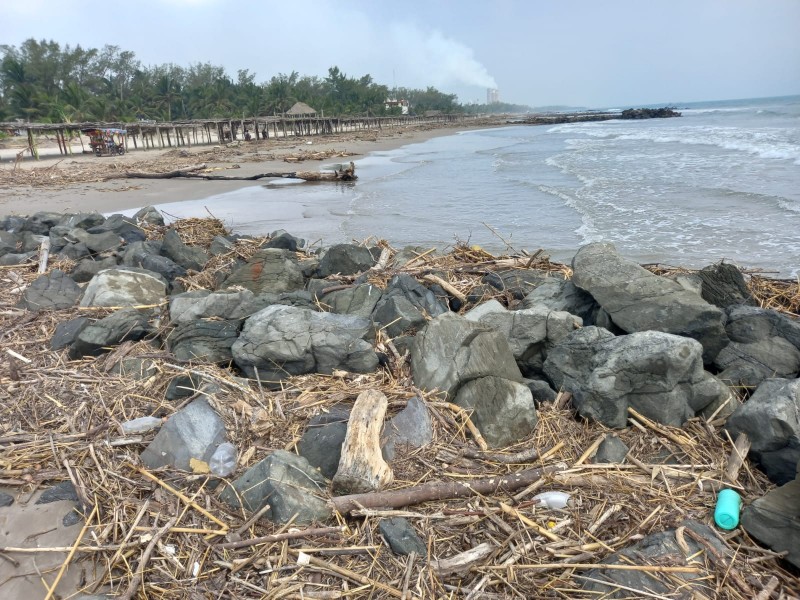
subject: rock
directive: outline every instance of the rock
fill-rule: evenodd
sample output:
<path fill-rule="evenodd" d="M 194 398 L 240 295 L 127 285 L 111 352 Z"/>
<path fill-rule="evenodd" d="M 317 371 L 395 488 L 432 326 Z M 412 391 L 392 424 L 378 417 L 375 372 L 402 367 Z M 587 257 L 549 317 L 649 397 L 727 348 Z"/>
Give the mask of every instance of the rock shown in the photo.
<path fill-rule="evenodd" d="M 432 440 L 433 432 L 430 413 L 422 400 L 415 396 L 408 400 L 406 407 L 386 423 L 381 436 L 382 453 L 385 460 L 390 461 L 394 459 L 395 449 L 398 445 L 406 445 L 415 448 L 420 448 L 429 444 Z"/>
<path fill-rule="evenodd" d="M 40 235 L 25 231 L 20 234 L 22 239 L 22 252 L 29 252 L 38 251 L 43 241 L 49 237 L 46 235 Z"/>
<path fill-rule="evenodd" d="M 60 350 L 69 346 L 74 342 L 82 330 L 91 323 L 89 317 L 78 317 L 67 321 L 61 322 L 57 325 L 51 341 L 51 349 L 55 351 Z"/>
<path fill-rule="evenodd" d="M 210 292 L 206 290 L 199 290 L 185 293 L 174 296 L 170 299 L 170 320 L 174 323 L 184 323 L 199 319 L 217 318 L 226 319 L 237 319 L 249 316 L 245 311 L 239 310 L 241 306 L 254 300 L 255 296 L 252 291 L 245 289 L 237 290 L 229 289 L 216 292 Z"/>
<path fill-rule="evenodd" d="M 177 375 L 171 379 L 165 392 L 165 397 L 168 401 L 193 396 L 201 388 L 202 382 L 202 378 L 194 374 L 187 375 Z"/>
<path fill-rule="evenodd" d="M 304 278 L 300 267 L 294 255 L 285 250 L 275 249 L 266 249 L 257 252 L 242 266 L 234 270 L 221 287 L 229 288 L 235 286 L 243 287 L 257 294 L 264 292 L 278 293 L 304 289 Z"/>
<path fill-rule="evenodd" d="M 491 447 L 505 447 L 526 438 L 533 432 L 538 419 L 531 392 L 524 384 L 493 376 L 487 376 L 465 382 L 458 390 L 454 403 L 466 409 L 472 409 L 471 419 Z"/>
<path fill-rule="evenodd" d="M 84 259 L 90 256 L 91 252 L 85 244 L 81 243 L 76 243 L 74 244 L 68 244 L 61 249 L 58 254 L 68 259 L 76 261 Z"/>
<path fill-rule="evenodd" d="M 140 455 L 142 462 L 151 469 L 169 466 L 186 471 L 192 471 L 193 460 L 207 463 L 219 445 L 227 441 L 223 422 L 204 397 L 194 401 L 170 417 L 150 444 Z"/>
<path fill-rule="evenodd" d="M 435 317 L 448 312 L 448 307 L 439 302 L 433 293 L 410 276 L 406 274 L 393 276 L 376 305 L 373 315 L 374 322 L 384 326 L 385 330 L 390 337 L 395 337 L 410 329 L 421 329 L 427 322 L 428 318 Z"/>
<path fill-rule="evenodd" d="M 327 249 L 319 264 L 318 271 L 318 277 L 324 278 L 334 274 L 349 275 L 357 274 L 366 271 L 376 264 L 376 259 L 368 248 L 351 244 L 338 244 Z"/>
<path fill-rule="evenodd" d="M 371 344 L 365 339 L 372 335 L 372 325 L 367 319 L 330 313 L 319 313 L 300 308 L 276 305 L 263 309 L 246 320 L 242 333 L 232 347 L 233 356 L 236 363 L 248 376 L 253 377 L 257 369 L 262 381 L 278 381 L 288 376 L 311 372 L 330 373 L 336 368 L 354 372 L 370 372 L 378 366 L 378 359 Z"/>
<path fill-rule="evenodd" d="M 61 213 L 53 212 L 40 211 L 26 218 L 20 229 L 21 232 L 27 231 L 39 235 L 47 235 L 51 227 L 59 224 L 63 216 Z"/>
<path fill-rule="evenodd" d="M 508 339 L 511 349 L 523 375 L 533 377 L 542 375 L 543 362 L 546 358 L 548 349 L 582 325 L 581 319 L 569 313 L 552 311 L 542 306 L 515 311 L 507 311 L 497 300 L 490 300 L 474 308 L 465 315 L 466 319 L 484 324 L 501 333 Z"/>
<path fill-rule="evenodd" d="M 346 421 L 335 422 L 314 426 L 309 424 L 297 446 L 297 451 L 300 456 L 306 459 L 311 466 L 318 469 L 326 479 L 332 479 L 336 473 L 341 455 L 341 450 L 347 430 L 347 425 Z"/>
<path fill-rule="evenodd" d="M 14 502 L 14 497 L 9 494 L 4 492 L 0 492 L 0 507 L 6 507 L 11 506 Z"/>
<path fill-rule="evenodd" d="M 231 318 L 247 318 L 269 306 L 276 305 L 292 306 L 317 312 L 319 308 L 309 292 L 302 290 L 287 292 L 278 294 L 265 292 L 254 296 L 250 301 L 244 302 L 231 313 Z"/>
<path fill-rule="evenodd" d="M 145 232 L 137 226 L 134 219 L 118 214 L 114 214 L 109 217 L 102 223 L 87 230 L 88 232 L 93 234 L 109 232 L 113 232 L 120 236 L 124 240 L 127 245 L 137 241 L 144 241 L 147 237 Z"/>
<path fill-rule="evenodd" d="M 170 350 L 179 361 L 189 361 L 211 363 L 225 363 L 232 360 L 231 346 L 238 339 L 240 321 L 214 320 L 197 320 L 180 323 L 168 337 L 168 342 Z"/>
<path fill-rule="evenodd" d="M 699 296 L 686 290 L 674 281 L 653 274 L 633 262 L 623 258 L 611 243 L 595 243 L 582 247 L 573 258 L 573 281 L 575 285 L 590 293 L 608 314 L 614 323 L 627 333 L 650 331 L 659 331 L 697 339 L 703 345 L 703 359 L 706 364 L 710 363 L 728 342 L 723 323 L 724 315 L 720 309 L 708 303 Z"/>
<path fill-rule="evenodd" d="M 183 242 L 178 234 L 175 230 L 171 229 L 163 236 L 161 253 L 185 269 L 189 269 L 200 272 L 210 257 L 200 248 L 189 246 Z"/>
<path fill-rule="evenodd" d="M 71 481 L 63 481 L 44 491 L 34 504 L 40 505 L 65 500 L 67 501 L 78 502 L 79 498 L 74 486 Z"/>
<path fill-rule="evenodd" d="M 679 426 L 707 406 L 727 399 L 730 393 L 727 387 L 703 369 L 702 348 L 696 340 L 656 331 L 640 332 L 618 337 L 603 329 L 595 327 L 585 327 L 572 333 L 550 351 L 543 368 L 555 389 L 564 389 L 573 393 L 573 403 L 580 415 L 600 422 L 609 427 L 622 428 L 626 426 L 629 407 L 662 424 Z"/>
<path fill-rule="evenodd" d="M 301 524 L 327 520 L 333 515 L 325 499 L 326 480 L 303 458 L 282 450 L 275 450 L 272 454 L 249 469 L 220 495 L 220 499 L 236 509 L 242 506 L 250 512 L 257 512 L 269 503 L 270 508 L 266 512 L 266 517 L 277 523 L 287 523 L 296 515 L 294 523 Z"/>
<path fill-rule="evenodd" d="M 512 269 L 507 271 L 490 273 L 484 276 L 481 281 L 490 285 L 500 291 L 505 293 L 509 297 L 516 300 L 521 300 L 529 294 L 537 287 L 550 278 L 547 273 L 528 269 Z"/>
<path fill-rule="evenodd" d="M 62 522 L 63 527 L 70 527 L 76 525 L 84 520 L 85 518 L 84 514 L 80 510 L 80 505 L 76 505 L 76 507 L 71 510 L 63 517 Z"/>
<path fill-rule="evenodd" d="M 719 353 L 714 362 L 714 366 L 720 371 L 719 378 L 730 382 L 734 385 L 757 386 L 767 378 L 796 378 L 800 369 L 800 323 L 776 311 L 747 306 L 730 306 L 725 311 L 727 315 L 726 332 L 731 340 L 730 344 Z"/>
<path fill-rule="evenodd" d="M 147 206 L 142 208 L 133 215 L 133 219 L 138 223 L 144 223 L 151 226 L 164 226 L 165 222 L 161 213 L 153 206 Z"/>
<path fill-rule="evenodd" d="M 124 264 L 134 267 L 138 267 L 145 270 L 159 275 L 169 282 L 186 275 L 187 270 L 167 257 L 143 251 L 143 248 L 138 248 L 126 253 L 123 260 Z"/>
<path fill-rule="evenodd" d="M 670 565 L 681 566 L 689 563 L 689 557 L 706 554 L 709 550 L 688 534 L 681 536 L 686 548 L 682 549 L 676 537 L 676 529 L 671 529 L 649 535 L 637 543 L 609 556 L 598 563 L 597 568 L 587 571 L 581 587 L 585 591 L 602 598 L 630 598 L 651 597 L 655 594 L 664 595 L 673 593 L 678 585 L 688 597 L 694 597 L 694 592 L 704 595 L 708 593 L 708 575 L 704 568 L 696 573 L 687 573 L 675 574 L 675 578 L 683 579 L 684 583 L 678 584 L 673 579 L 663 578 L 648 572 L 632 570 L 603 569 L 603 564 L 662 564 L 668 560 Z M 721 557 L 728 557 L 728 552 L 711 529 L 705 525 L 696 521 L 686 521 L 681 524 L 702 538 Z M 691 583 L 695 579 L 699 580 L 697 584 Z"/>
<path fill-rule="evenodd" d="M 20 240 L 16 234 L 0 229 L 0 256 L 10 253 L 14 253 Z"/>
<path fill-rule="evenodd" d="M 0 230 L 10 232 L 17 232 L 21 231 L 28 216 L 9 215 L 0 219 Z"/>
<path fill-rule="evenodd" d="M 417 386 L 426 390 L 438 389 L 447 393 L 448 397 L 452 400 L 461 386 L 466 382 L 491 375 L 520 383 L 522 377 L 506 338 L 501 334 L 481 324 L 472 322 L 452 313 L 446 313 L 429 322 L 411 343 L 411 363 L 413 379 Z"/>
<path fill-rule="evenodd" d="M 768 379 L 760 384 L 749 400 L 740 406 L 728 420 L 725 426 L 734 440 L 742 432 L 747 434 L 751 442 L 751 447 L 748 456 L 756 462 L 773 483 L 780 485 L 785 484 L 794 479 L 796 466 L 800 458 L 800 379 Z"/>
<path fill-rule="evenodd" d="M 144 381 L 154 376 L 159 372 L 155 363 L 150 359 L 135 357 L 125 357 L 114 365 L 108 372 L 119 375 L 138 381 Z"/>
<path fill-rule="evenodd" d="M 216 256 L 231 253 L 235 248 L 235 243 L 222 236 L 215 236 L 212 241 L 209 248 L 209 254 L 212 256 Z"/>
<path fill-rule="evenodd" d="M 79 213 L 63 215 L 58 225 L 69 229 L 75 228 L 88 229 L 92 227 L 98 226 L 104 223 L 106 219 L 101 213 L 95 211 L 87 213 Z"/>
<path fill-rule="evenodd" d="M 323 305 L 329 307 L 330 311 L 339 314 L 347 314 L 366 318 L 370 318 L 376 305 L 382 296 L 382 290 L 370 284 L 363 284 L 344 290 L 337 291 L 322 295 L 318 293 L 317 297 Z M 324 280 L 311 280 L 315 281 L 324 281 L 326 287 L 330 287 L 331 283 Z"/>
<path fill-rule="evenodd" d="M 594 455 L 593 462 L 597 464 L 604 463 L 608 463 L 619 464 L 623 463 L 629 451 L 627 445 L 623 442 L 614 434 L 607 434 Z"/>
<path fill-rule="evenodd" d="M 550 387 L 549 383 L 542 380 L 530 379 L 524 378 L 522 382 L 531 392 L 534 402 L 537 407 L 543 402 L 549 402 L 554 401 L 557 397 L 557 392 Z"/>
<path fill-rule="evenodd" d="M 87 258 L 81 259 L 71 271 L 70 276 L 76 283 L 84 283 L 89 281 L 99 272 L 106 269 L 114 269 L 117 265 L 117 259 L 114 257 L 106 257 L 101 259 Z"/>
<path fill-rule="evenodd" d="M 78 284 L 65 273 L 59 269 L 54 269 L 47 275 L 41 275 L 28 286 L 23 292 L 20 305 L 31 311 L 54 310 L 60 310 L 75 306 L 83 291 Z"/>
<path fill-rule="evenodd" d="M 427 257 L 433 257 L 438 255 L 438 251 L 430 247 L 416 246 L 404 246 L 392 259 L 389 266 L 394 269 L 400 269 L 413 262 L 420 256 L 424 254 Z"/>
<path fill-rule="evenodd" d="M 762 497 L 755 500 L 742 511 L 741 524 L 751 537 L 755 538 L 775 552 L 788 552 L 785 559 L 796 567 L 800 567 L 800 463 L 798 463 L 798 470 L 796 478 L 779 487 L 768 492 Z"/>
<path fill-rule="evenodd" d="M 304 246 L 304 240 L 295 237 L 284 231 L 272 236 L 268 242 L 261 247 L 266 248 L 274 248 L 287 250 L 292 252 L 296 252 L 298 248 Z"/>
<path fill-rule="evenodd" d="M 596 316 L 600 307 L 591 295 L 578 287 L 571 281 L 555 277 L 548 277 L 524 298 L 521 304 L 521 309 L 529 309 L 543 306 L 554 311 L 564 311 L 581 318 L 584 325 L 597 325 Z"/>
<path fill-rule="evenodd" d="M 28 252 L 18 253 L 8 252 L 8 253 L 0 255 L 0 266 L 15 266 L 30 262 L 33 263 L 36 259 L 37 252 Z"/>
<path fill-rule="evenodd" d="M 751 305 L 755 303 L 754 299 L 747 286 L 741 271 L 736 266 L 729 263 L 721 262 L 702 269 L 695 274 L 702 282 L 701 296 L 708 302 L 723 309 L 733 305 Z"/>
<path fill-rule="evenodd" d="M 66 241 L 70 243 L 82 243 L 93 253 L 100 253 L 119 248 L 125 242 L 118 234 L 112 231 L 108 231 L 100 233 L 89 233 L 85 230 L 80 228 L 72 228 L 65 236 Z"/>
<path fill-rule="evenodd" d="M 149 320 L 154 314 L 150 311 L 142 311 L 134 309 L 122 309 L 85 327 L 79 332 L 75 341 L 71 344 L 69 354 L 70 358 L 75 359 L 85 356 L 96 356 L 108 350 L 109 346 L 114 346 L 125 341 L 138 341 L 155 331 Z"/>
<path fill-rule="evenodd" d="M 166 282 L 155 273 L 139 269 L 129 267 L 104 270 L 99 272 L 87 285 L 80 303 L 81 307 L 94 306 L 121 307 L 159 305 L 166 295 Z"/>
<path fill-rule="evenodd" d="M 381 519 L 379 523 L 379 529 L 380 533 L 395 554 L 402 555 L 407 555 L 413 552 L 422 557 L 427 557 L 427 549 L 425 544 L 419 537 L 407 519 L 400 517 L 392 517 L 394 518 Z"/>

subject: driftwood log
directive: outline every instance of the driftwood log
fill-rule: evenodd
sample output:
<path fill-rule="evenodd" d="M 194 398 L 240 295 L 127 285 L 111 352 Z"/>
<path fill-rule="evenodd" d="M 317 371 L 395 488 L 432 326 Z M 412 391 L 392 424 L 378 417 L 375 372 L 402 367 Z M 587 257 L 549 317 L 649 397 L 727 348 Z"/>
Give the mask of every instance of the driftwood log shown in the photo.
<path fill-rule="evenodd" d="M 332 482 L 334 493 L 353 493 L 374 492 L 389 484 L 394 479 L 391 469 L 382 456 L 380 441 L 380 434 L 388 405 L 387 397 L 378 390 L 370 389 L 361 393 L 355 402 L 348 421 L 347 430 L 341 451 L 340 463 Z"/>
<path fill-rule="evenodd" d="M 510 492 L 530 485 L 547 475 L 557 473 L 566 469 L 567 465 L 562 462 L 548 467 L 524 470 L 504 477 L 491 477 L 472 481 L 432 482 L 397 490 L 332 497 L 329 504 L 342 515 L 363 508 L 399 508 L 430 501 L 468 497 L 474 495 L 492 495 L 500 491 Z"/>
<path fill-rule="evenodd" d="M 252 181 L 267 178 L 300 179 L 307 181 L 353 181 L 357 179 L 354 162 L 350 162 L 347 167 L 329 172 L 297 171 L 293 172 L 271 172 L 247 176 L 214 175 L 201 172 L 209 167 L 205 164 L 195 165 L 167 172 L 158 173 L 131 171 L 120 174 L 111 175 L 105 179 L 133 178 L 138 179 L 164 179 L 179 178 L 213 180 L 234 181 Z"/>

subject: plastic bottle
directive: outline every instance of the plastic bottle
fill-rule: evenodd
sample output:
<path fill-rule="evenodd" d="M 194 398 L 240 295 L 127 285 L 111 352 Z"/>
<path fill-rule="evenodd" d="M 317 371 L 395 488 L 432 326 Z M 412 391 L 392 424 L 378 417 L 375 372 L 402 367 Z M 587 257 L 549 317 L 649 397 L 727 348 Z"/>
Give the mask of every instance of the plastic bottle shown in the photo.
<path fill-rule="evenodd" d="M 731 489 L 722 489 L 719 494 L 714 514 L 714 518 L 717 525 L 721 528 L 727 530 L 733 530 L 739 525 L 739 516 L 741 505 L 741 498 L 737 492 Z"/>
<path fill-rule="evenodd" d="M 235 471 L 237 464 L 237 452 L 235 446 L 230 443 L 226 442 L 219 445 L 209 460 L 209 467 L 211 472 L 218 477 L 226 477 L 230 475 Z"/>
<path fill-rule="evenodd" d="M 552 509 L 561 509 L 567 507 L 570 497 L 568 493 L 556 491 L 549 491 L 537 495 L 533 497 L 533 500 L 546 507 Z"/>
<path fill-rule="evenodd" d="M 145 433 L 161 426 L 162 424 L 162 419 L 156 417 L 149 416 L 145 417 L 142 417 L 121 423 L 123 434 L 127 435 Z"/>

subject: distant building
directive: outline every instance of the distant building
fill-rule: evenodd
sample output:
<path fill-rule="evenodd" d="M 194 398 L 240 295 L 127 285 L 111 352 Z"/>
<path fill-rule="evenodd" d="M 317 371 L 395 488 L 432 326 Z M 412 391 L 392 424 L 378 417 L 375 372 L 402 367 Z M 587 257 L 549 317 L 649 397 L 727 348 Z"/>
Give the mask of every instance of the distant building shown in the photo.
<path fill-rule="evenodd" d="M 495 88 L 487 88 L 487 104 L 491 105 L 492 104 L 499 104 L 500 100 L 499 90 Z"/>
<path fill-rule="evenodd" d="M 401 115 L 407 115 L 409 112 L 410 105 L 408 101 L 404 99 L 398 100 L 391 99 L 387 99 L 385 102 L 385 107 L 388 111 L 393 108 L 399 107 Z"/>
<path fill-rule="evenodd" d="M 316 110 L 311 107 L 307 104 L 302 102 L 297 102 L 284 114 L 291 117 L 312 117 L 316 115 Z"/>

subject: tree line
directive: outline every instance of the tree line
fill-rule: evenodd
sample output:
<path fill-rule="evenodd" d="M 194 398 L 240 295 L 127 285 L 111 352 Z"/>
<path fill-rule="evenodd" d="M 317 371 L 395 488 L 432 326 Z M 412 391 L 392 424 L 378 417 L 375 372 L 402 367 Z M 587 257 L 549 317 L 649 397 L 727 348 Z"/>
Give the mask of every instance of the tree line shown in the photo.
<path fill-rule="evenodd" d="M 399 114 L 400 107 L 387 108 L 384 101 L 390 97 L 408 100 L 414 115 L 434 110 L 450 113 L 479 111 L 480 107 L 460 105 L 455 94 L 446 94 L 432 87 L 423 90 L 403 88 L 392 90 L 376 81 L 368 74 L 359 78 L 348 76 L 335 66 L 330 68 L 326 77 L 302 76 L 296 72 L 272 76 L 268 81 L 256 83 L 256 74 L 244 69 L 233 78 L 220 66 L 200 62 L 184 68 L 173 63 L 144 67 L 134 53 L 112 45 L 95 48 L 62 46 L 58 42 L 30 38 L 18 46 L 0 45 L 0 121 L 19 119 L 37 122 L 77 123 L 90 121 L 129 122 L 140 120 L 168 121 L 282 114 L 299 100 L 328 115 L 376 116 Z"/>

